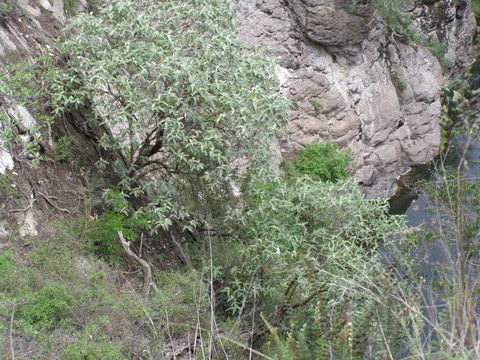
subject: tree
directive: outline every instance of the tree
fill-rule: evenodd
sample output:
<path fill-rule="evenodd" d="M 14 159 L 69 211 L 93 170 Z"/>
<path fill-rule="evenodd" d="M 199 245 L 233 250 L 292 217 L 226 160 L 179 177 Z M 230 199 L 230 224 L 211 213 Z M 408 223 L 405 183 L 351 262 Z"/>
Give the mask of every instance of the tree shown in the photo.
<path fill-rule="evenodd" d="M 279 93 L 273 77 L 272 63 L 255 51 L 246 51 L 235 32 L 234 1 L 215 0 L 164 1 L 146 0 L 114 0 L 96 15 L 84 14 L 75 17 L 66 28 L 66 37 L 58 47 L 68 60 L 53 87 L 57 114 L 76 110 L 90 103 L 92 113 L 85 121 L 100 130 L 99 143 L 103 149 L 116 154 L 113 162 L 101 161 L 100 165 L 111 168 L 118 177 L 118 187 L 105 193 L 117 212 L 128 212 L 127 202 L 133 199 L 149 199 L 136 208 L 136 213 L 148 216 L 152 229 L 168 228 L 173 222 L 207 216 L 211 209 L 219 206 L 216 201 L 227 197 L 232 183 L 245 168 L 255 166 L 267 158 L 268 143 L 287 119 L 288 103 Z"/>

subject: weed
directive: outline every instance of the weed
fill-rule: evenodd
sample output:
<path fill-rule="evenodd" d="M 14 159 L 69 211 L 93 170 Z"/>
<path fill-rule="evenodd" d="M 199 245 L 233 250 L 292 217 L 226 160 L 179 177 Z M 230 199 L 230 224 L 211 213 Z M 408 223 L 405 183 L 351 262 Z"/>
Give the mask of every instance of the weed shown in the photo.
<path fill-rule="evenodd" d="M 303 175 L 307 175 L 315 179 L 324 181 L 333 182 L 346 179 L 348 176 L 347 167 L 352 163 L 351 154 L 347 151 L 339 151 L 338 146 L 334 143 L 326 142 L 324 143 L 314 143 L 308 145 L 300 151 L 295 161 L 294 170 L 295 173 Z"/>
<path fill-rule="evenodd" d="M 18 192 L 14 184 L 10 178 L 8 176 L 0 174 L 0 199 L 2 199 L 6 202 L 13 199 L 14 198 L 18 195 Z"/>
<path fill-rule="evenodd" d="M 4 0 L 4 2 L 0 3 L 0 16 L 5 16 L 11 13 L 15 8 L 15 4 L 14 0 Z"/>
<path fill-rule="evenodd" d="M 480 18 L 480 0 L 472 0 L 471 3 L 472 11 L 474 15 L 477 20 L 477 23 Z"/>
<path fill-rule="evenodd" d="M 70 309 L 76 302 L 76 300 L 65 287 L 58 283 L 51 283 L 39 290 L 28 293 L 25 298 L 25 302 L 19 306 L 17 312 L 18 322 L 32 327 L 37 330 L 51 329 L 64 321 L 68 314 Z"/>
<path fill-rule="evenodd" d="M 192 328 L 200 320 L 199 316 L 203 317 L 204 313 L 204 309 L 208 308 L 208 293 L 204 281 L 194 272 L 187 273 L 171 272 L 161 272 L 156 275 L 156 281 L 162 290 L 161 293 L 152 298 L 152 302 L 159 310 L 159 316 L 167 323 L 172 322 L 178 325 L 169 330 L 172 334 L 180 335 Z"/>
<path fill-rule="evenodd" d="M 58 160 L 63 161 L 67 159 L 69 157 L 72 145 L 72 141 L 70 137 L 68 136 L 63 136 L 54 143 L 54 152 L 55 156 Z"/>
<path fill-rule="evenodd" d="M 56 244 L 47 244 L 36 247 L 29 256 L 30 263 L 37 269 L 50 278 L 56 281 L 66 280 L 70 280 L 74 279 L 76 270 L 73 266 L 76 257 L 78 256 L 72 251 L 64 246 Z M 56 261 L 51 261 L 53 257 Z"/>
<path fill-rule="evenodd" d="M 381 16 L 384 20 L 393 36 L 398 38 L 405 43 L 414 43 L 426 47 L 438 60 L 444 72 L 448 71 L 450 65 L 445 56 L 446 45 L 442 42 L 438 41 L 426 41 L 419 37 L 415 31 L 411 28 L 412 20 L 411 16 L 405 13 L 404 9 L 407 3 L 407 0 L 381 0 L 378 4 L 377 8 Z"/>
<path fill-rule="evenodd" d="M 396 81 L 397 88 L 398 88 L 400 92 L 404 91 L 406 89 L 407 85 L 407 84 L 403 79 L 397 78 Z"/>
<path fill-rule="evenodd" d="M 15 262 L 12 256 L 13 252 L 11 251 L 7 251 L 2 254 L 0 254 L 0 290 L 6 287 L 10 281 L 11 276 L 15 267 Z"/>
<path fill-rule="evenodd" d="M 121 257 L 124 252 L 118 240 L 118 231 L 122 231 L 127 241 L 132 241 L 136 240 L 138 234 L 141 230 L 146 228 L 147 224 L 146 220 L 141 218 L 128 218 L 121 214 L 106 212 L 101 218 L 90 223 L 84 223 L 82 228 L 86 231 L 86 236 L 88 240 L 87 247 L 91 252 L 113 264 L 119 264 L 123 262 Z"/>
<path fill-rule="evenodd" d="M 322 112 L 323 110 L 323 104 L 321 103 L 317 100 L 313 100 L 311 103 L 314 108 L 316 112 Z"/>
<path fill-rule="evenodd" d="M 64 0 L 64 7 L 67 11 L 71 11 L 72 10 L 75 3 L 75 0 Z"/>
<path fill-rule="evenodd" d="M 75 343 L 64 348 L 64 355 L 63 359 L 68 360 L 109 360 L 126 359 L 122 355 L 120 346 L 111 342 L 108 338 L 104 329 L 109 322 L 108 318 L 97 318 L 86 327 L 85 332 L 81 334 Z"/>
<path fill-rule="evenodd" d="M 449 71 L 448 70 L 451 65 L 445 56 L 446 48 L 446 44 L 442 42 L 436 41 L 431 41 L 429 42 L 422 42 L 421 45 L 425 46 L 430 52 L 431 54 L 437 58 L 441 67 L 443 72 Z"/>

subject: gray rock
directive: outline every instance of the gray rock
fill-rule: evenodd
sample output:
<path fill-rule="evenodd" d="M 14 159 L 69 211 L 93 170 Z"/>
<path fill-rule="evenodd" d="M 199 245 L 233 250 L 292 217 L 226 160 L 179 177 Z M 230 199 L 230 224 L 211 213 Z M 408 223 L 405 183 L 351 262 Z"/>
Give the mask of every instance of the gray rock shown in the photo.
<path fill-rule="evenodd" d="M 375 181 L 377 177 L 377 172 L 375 168 L 371 165 L 367 165 L 358 169 L 357 170 L 354 175 L 354 177 L 358 183 L 359 183 L 365 186 L 371 186 Z"/>
<path fill-rule="evenodd" d="M 354 43 L 359 43 L 365 38 L 368 33 L 371 14 L 373 15 L 371 1 L 366 4 L 359 2 L 354 6 L 354 2 L 349 3 L 341 0 L 288 0 L 288 1 L 300 24 L 305 35 L 310 39 L 320 44 L 330 46 L 342 46 Z"/>
<path fill-rule="evenodd" d="M 438 60 L 425 48 L 416 44 L 410 45 L 395 41 L 386 30 L 384 24 L 372 18 L 371 2 L 352 11 L 346 0 L 239 0 L 240 38 L 249 46 L 266 45 L 280 60 L 283 68 L 276 71 L 283 92 L 293 101 L 295 106 L 286 129 L 287 137 L 279 141 L 282 157 L 292 159 L 301 147 L 312 142 L 329 140 L 351 149 L 355 155 L 354 175 L 370 196 L 391 196 L 396 188 L 395 182 L 404 167 L 431 160 L 438 153 L 441 115 L 439 91 L 447 78 L 443 76 Z M 471 16 L 466 12 L 458 14 L 453 0 L 446 0 L 446 8 L 433 11 L 439 5 L 414 5 L 408 10 L 417 15 L 415 23 L 419 33 L 425 40 L 438 39 L 434 17 L 441 16 L 448 55 L 461 57 L 458 67 L 472 60 L 472 38 L 475 28 Z M 465 54 L 461 54 L 461 46 L 465 46 Z"/>
<path fill-rule="evenodd" d="M 33 237 L 38 235 L 37 226 L 37 222 L 34 214 L 32 209 L 29 209 L 18 220 L 19 228 L 19 236 L 22 237 Z"/>
<path fill-rule="evenodd" d="M 10 153 L 5 150 L 1 148 L 0 149 L 0 174 L 5 174 L 8 170 L 12 170 L 14 167 L 14 162 L 12 157 Z"/>
<path fill-rule="evenodd" d="M 17 104 L 8 109 L 8 113 L 15 119 L 15 124 L 19 131 L 23 133 L 33 129 L 37 124 L 35 119 L 26 108 L 22 105 Z"/>

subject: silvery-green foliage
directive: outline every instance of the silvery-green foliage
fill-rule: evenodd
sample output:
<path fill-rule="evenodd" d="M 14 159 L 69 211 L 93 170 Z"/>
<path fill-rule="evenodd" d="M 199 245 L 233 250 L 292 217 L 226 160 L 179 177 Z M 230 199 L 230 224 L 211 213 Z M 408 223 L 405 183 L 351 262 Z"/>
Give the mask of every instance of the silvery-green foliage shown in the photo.
<path fill-rule="evenodd" d="M 67 67 L 54 87 L 58 113 L 91 103 L 94 114 L 89 120 L 92 125 L 106 129 L 100 139 L 100 145 L 104 148 L 121 154 L 116 161 L 107 164 L 121 177 L 120 187 L 127 197 L 148 197 L 152 200 L 139 209 L 150 216 L 154 228 L 167 228 L 173 220 L 190 216 L 213 194 L 218 197 L 226 195 L 229 182 L 236 178 L 241 167 L 257 165 L 265 153 L 266 145 L 287 119 L 288 105 L 278 92 L 273 76 L 273 63 L 253 51 L 247 52 L 237 36 L 234 15 L 236 2 L 227 0 L 158 1 L 154 0 L 114 0 L 96 15 L 82 14 L 72 19 L 66 29 L 67 36 L 60 45 L 60 50 L 69 57 Z"/>
<path fill-rule="evenodd" d="M 327 183 L 310 179 L 305 177 L 290 185 L 283 180 L 254 186 L 249 195 L 251 200 L 245 218 L 245 226 L 241 236 L 248 245 L 242 248 L 241 255 L 243 260 L 242 265 L 231 270 L 235 279 L 230 287 L 226 289 L 232 310 L 241 311 L 243 304 L 255 297 L 269 303 L 272 296 L 284 293 L 292 281 L 296 281 L 296 301 L 306 298 L 317 286 L 325 286 L 325 290 L 331 292 L 346 287 L 339 284 L 339 279 L 344 278 L 354 281 L 359 287 L 364 286 L 364 278 L 368 281 L 376 274 L 384 272 L 379 256 L 375 249 L 388 239 L 388 234 L 404 229 L 404 218 L 388 215 L 388 204 L 386 200 L 368 199 L 360 191 L 356 185 L 350 182 Z"/>

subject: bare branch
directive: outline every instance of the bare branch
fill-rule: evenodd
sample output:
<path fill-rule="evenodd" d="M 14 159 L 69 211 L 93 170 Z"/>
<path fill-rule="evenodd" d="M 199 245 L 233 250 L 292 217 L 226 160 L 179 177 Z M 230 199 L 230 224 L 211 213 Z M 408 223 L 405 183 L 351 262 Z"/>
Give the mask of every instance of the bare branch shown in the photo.
<path fill-rule="evenodd" d="M 146 261 L 142 259 L 137 255 L 130 249 L 130 242 L 126 241 L 123 235 L 123 231 L 118 231 L 118 235 L 122 246 L 126 252 L 128 256 L 132 257 L 134 260 L 142 266 L 144 274 L 144 286 L 143 293 L 144 291 L 143 300 L 146 305 L 148 301 L 150 293 L 150 289 L 153 288 L 157 293 L 159 290 L 153 282 L 152 279 L 152 274 L 151 267 Z"/>

